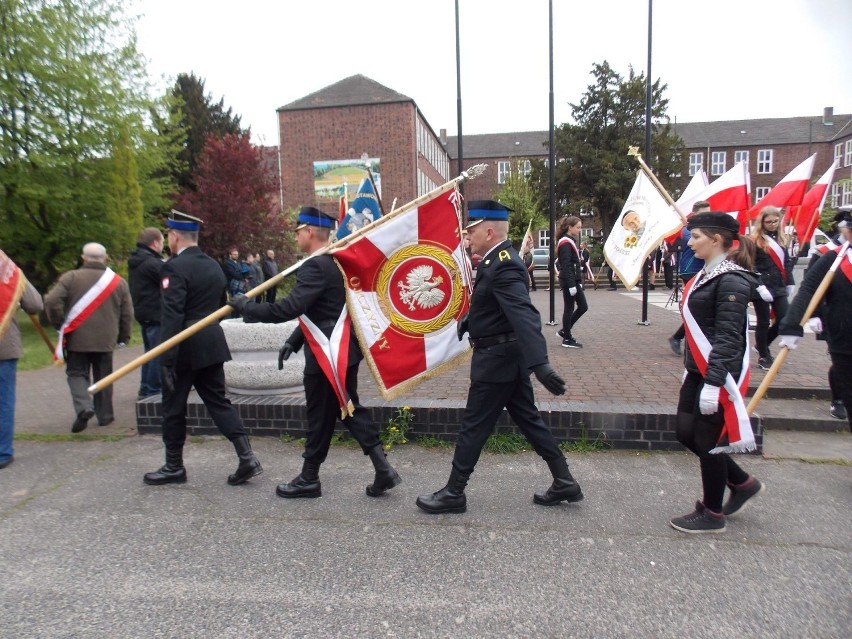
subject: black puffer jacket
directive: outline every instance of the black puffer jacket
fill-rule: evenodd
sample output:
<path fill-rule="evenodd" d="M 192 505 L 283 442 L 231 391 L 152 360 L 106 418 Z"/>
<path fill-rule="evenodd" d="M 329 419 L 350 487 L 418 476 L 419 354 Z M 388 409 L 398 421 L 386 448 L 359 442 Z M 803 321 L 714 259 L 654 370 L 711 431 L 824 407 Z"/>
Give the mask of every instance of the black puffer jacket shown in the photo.
<path fill-rule="evenodd" d="M 583 270 L 578 255 L 570 241 L 562 242 L 560 237 L 560 244 L 558 244 L 557 253 L 559 264 L 559 280 L 561 285 L 564 289 L 581 286 L 583 281 Z M 562 237 L 568 238 L 577 244 L 577 239 L 566 235 Z"/>
<path fill-rule="evenodd" d="M 795 284 L 793 273 L 795 261 L 788 253 L 785 253 L 785 261 L 786 279 L 782 274 L 768 253 L 769 248 L 763 249 L 758 247 L 756 251 L 755 260 L 755 269 L 758 273 L 760 277 L 760 283 L 766 286 L 774 297 L 787 297 L 786 286 Z"/>
<path fill-rule="evenodd" d="M 711 385 L 723 387 L 727 373 L 731 373 L 735 380 L 739 376 L 746 343 L 746 327 L 747 307 L 758 281 L 756 274 L 742 269 L 726 259 L 693 288 L 688 298 L 688 308 L 711 344 L 711 349 L 705 381 Z M 686 348 L 684 359 L 685 368 L 692 372 L 700 372 L 689 348 Z"/>
<path fill-rule="evenodd" d="M 133 304 L 135 318 L 140 324 L 151 323 L 160 323 L 162 312 L 161 289 L 161 275 L 164 263 L 161 256 L 151 249 L 143 244 L 137 243 L 137 247 L 131 254 L 128 260 L 128 276 L 130 292 Z"/>

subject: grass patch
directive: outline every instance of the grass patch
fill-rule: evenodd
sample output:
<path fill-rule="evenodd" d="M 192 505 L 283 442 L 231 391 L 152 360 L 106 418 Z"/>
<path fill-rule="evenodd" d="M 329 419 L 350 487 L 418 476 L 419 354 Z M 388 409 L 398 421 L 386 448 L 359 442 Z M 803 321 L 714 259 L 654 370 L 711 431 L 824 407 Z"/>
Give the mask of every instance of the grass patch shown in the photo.
<path fill-rule="evenodd" d="M 451 441 L 430 435 L 424 435 L 416 438 L 416 443 L 422 447 L 436 449 L 446 449 L 454 447 L 454 443 Z"/>
<path fill-rule="evenodd" d="M 71 434 L 73 433 L 63 434 L 20 433 L 14 434 L 14 440 L 19 441 L 48 443 L 59 442 L 79 442 L 100 441 L 115 442 L 124 440 L 126 436 L 120 435 Z"/>
<path fill-rule="evenodd" d="M 359 448 L 359 443 L 345 433 L 340 432 L 336 432 L 332 435 L 331 442 L 331 446 L 341 446 L 347 448 Z"/>
<path fill-rule="evenodd" d="M 604 433 L 599 433 L 597 437 L 593 439 L 589 438 L 585 425 L 580 421 L 580 437 L 576 440 L 571 442 L 567 441 L 562 443 L 559 447 L 566 452 L 591 452 L 600 451 L 609 448 Z"/>
<path fill-rule="evenodd" d="M 23 348 L 23 353 L 18 362 L 18 370 L 24 371 L 41 369 L 53 364 L 52 353 L 48 348 L 29 317 L 23 310 L 19 310 L 15 317 L 20 330 Z M 130 345 L 142 345 L 141 329 L 138 323 L 133 320 Z M 53 343 L 56 343 L 57 335 L 56 330 L 50 325 L 43 325 L 43 329 Z"/>
<path fill-rule="evenodd" d="M 483 450 L 490 453 L 501 454 L 509 454 L 527 451 L 530 449 L 530 445 L 524 436 L 516 433 L 495 433 L 489 437 L 484 446 Z"/>
<path fill-rule="evenodd" d="M 307 439 L 303 437 L 297 438 L 292 435 L 286 433 L 279 436 L 279 441 L 286 443 L 290 443 L 300 445 L 304 445 Z"/>

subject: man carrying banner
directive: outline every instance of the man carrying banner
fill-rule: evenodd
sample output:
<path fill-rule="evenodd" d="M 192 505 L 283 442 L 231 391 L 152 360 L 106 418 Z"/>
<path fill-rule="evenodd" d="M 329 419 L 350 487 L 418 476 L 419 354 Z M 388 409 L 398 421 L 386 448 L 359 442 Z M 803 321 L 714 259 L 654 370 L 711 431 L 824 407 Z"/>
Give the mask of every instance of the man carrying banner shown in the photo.
<path fill-rule="evenodd" d="M 475 280 L 469 315 L 457 325 L 459 341 L 467 331 L 474 350 L 471 366 L 471 381 L 466 408 L 458 436 L 449 480 L 446 486 L 437 492 L 416 498 L 416 505 L 429 514 L 466 512 L 465 488 L 484 446 L 504 407 L 540 456 L 546 461 L 554 477 L 552 485 L 545 491 L 534 495 L 534 503 L 550 506 L 563 501 L 576 502 L 583 499 L 582 490 L 569 471 L 566 459 L 536 408 L 532 385 L 529 378 L 531 371 L 552 394 L 565 394 L 565 382 L 549 364 L 539 314 L 530 301 L 526 268 L 508 238 L 508 208 L 492 200 L 470 201 L 467 231 L 472 251 L 483 255 Z"/>
<path fill-rule="evenodd" d="M 14 451 L 13 446 L 16 388 L 16 364 L 22 353 L 21 335 L 14 316 L 20 307 L 29 315 L 39 312 L 43 307 L 41 295 L 37 291 L 26 279 L 21 270 L 0 250 L 0 469 L 7 468 L 14 460 Z"/>
<path fill-rule="evenodd" d="M 222 327 L 215 321 L 160 356 L 163 399 L 162 431 L 165 450 L 165 464 L 156 471 L 145 474 L 143 480 L 148 486 L 187 482 L 187 475 L 183 462 L 183 452 L 186 436 L 186 412 L 189 393 L 193 385 L 216 426 L 233 445 L 239 460 L 237 470 L 227 478 L 228 485 L 240 485 L 264 471 L 254 454 L 238 413 L 226 395 L 224 365 L 231 357 Z M 186 328 L 199 322 L 225 305 L 227 294 L 227 280 L 219 264 L 199 249 L 198 237 L 201 220 L 173 209 L 167 221 L 169 247 L 172 257 L 163 267 L 161 285 L 163 309 L 161 323 L 161 341 L 165 342 Z"/>
<path fill-rule="evenodd" d="M 852 361 L 852 251 L 849 247 L 852 240 L 852 212 L 846 210 L 837 224 L 840 234 L 841 246 L 827 252 L 808 270 L 788 311 L 781 320 L 779 330 L 781 346 L 794 350 L 803 336 L 801 320 L 816 290 L 842 251 L 845 255 L 825 292 L 819 318 L 827 340 L 832 365 L 831 372 L 852 431 Z"/>
<path fill-rule="evenodd" d="M 89 385 L 111 374 L 113 369 L 113 349 L 124 346 L 130 340 L 133 317 L 133 306 L 127 282 L 107 267 L 107 252 L 103 245 L 92 242 L 83 246 L 81 268 L 64 273 L 44 298 L 44 307 L 48 320 L 60 331 L 54 359 L 59 363 L 64 360 L 76 418 L 71 429 L 72 433 L 82 432 L 96 414 L 99 426 L 106 426 L 114 421 L 111 386 L 91 397 L 88 392 Z"/>
<path fill-rule="evenodd" d="M 278 485 L 275 493 L 282 498 L 313 498 L 322 496 L 318 469 L 326 459 L 337 418 L 341 420 L 376 468 L 374 482 L 365 489 L 368 496 L 377 497 L 401 483 L 401 478 L 388 462 L 379 438 L 379 426 L 370 419 L 367 409 L 360 405 L 357 392 L 358 370 L 362 355 L 346 309 L 344 283 L 340 271 L 330 254 L 322 254 L 309 259 L 298 269 L 296 284 L 289 296 L 273 304 L 248 304 L 249 298 L 243 295 L 236 296 L 228 303 L 248 321 L 279 323 L 299 318 L 300 328 L 285 345 L 280 356 L 282 360 L 299 348 L 301 339 L 307 340 L 304 377 L 307 416 L 309 424 L 301 473 L 290 482 Z M 328 245 L 336 220 L 313 207 L 302 207 L 295 232 L 299 251 L 312 254 Z"/>

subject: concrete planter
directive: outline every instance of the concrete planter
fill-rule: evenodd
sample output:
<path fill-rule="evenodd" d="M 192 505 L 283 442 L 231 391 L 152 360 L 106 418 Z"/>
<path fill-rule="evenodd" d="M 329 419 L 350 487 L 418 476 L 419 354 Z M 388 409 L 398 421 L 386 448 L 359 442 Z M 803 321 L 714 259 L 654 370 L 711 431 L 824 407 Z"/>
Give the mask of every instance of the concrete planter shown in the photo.
<path fill-rule="evenodd" d="M 279 324 L 245 323 L 240 319 L 229 319 L 221 322 L 233 359 L 224 365 L 227 391 L 232 394 L 249 395 L 283 395 L 303 393 L 303 380 L 304 358 L 303 351 L 294 354 L 284 362 L 284 369 L 279 371 L 277 364 L 278 351 L 298 325 L 297 320 Z"/>

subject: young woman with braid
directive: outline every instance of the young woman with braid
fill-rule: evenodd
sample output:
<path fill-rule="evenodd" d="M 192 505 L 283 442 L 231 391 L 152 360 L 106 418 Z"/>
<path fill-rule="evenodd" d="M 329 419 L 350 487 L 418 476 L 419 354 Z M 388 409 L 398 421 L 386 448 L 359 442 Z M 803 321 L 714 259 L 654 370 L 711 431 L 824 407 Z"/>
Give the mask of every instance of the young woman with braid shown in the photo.
<path fill-rule="evenodd" d="M 582 344 L 576 341 L 572 333 L 572 328 L 588 308 L 583 289 L 584 276 L 581 255 L 579 249 L 582 222 L 578 216 L 565 216 L 560 222 L 557 232 L 558 241 L 557 246 L 557 256 L 559 263 L 559 281 L 562 289 L 564 306 L 562 322 L 562 329 L 557 333 L 563 338 L 562 346 L 569 348 L 581 348 Z"/>

